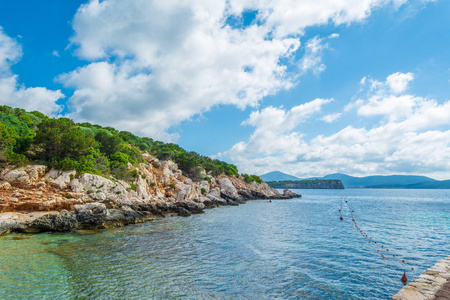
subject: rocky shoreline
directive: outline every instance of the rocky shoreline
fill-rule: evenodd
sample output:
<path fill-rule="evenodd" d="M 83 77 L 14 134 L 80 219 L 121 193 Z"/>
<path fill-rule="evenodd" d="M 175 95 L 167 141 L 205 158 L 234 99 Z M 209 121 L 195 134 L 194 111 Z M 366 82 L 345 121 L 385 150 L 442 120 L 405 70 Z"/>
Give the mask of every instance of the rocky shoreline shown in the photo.
<path fill-rule="evenodd" d="M 142 163 L 137 167 L 129 165 L 136 175 L 132 183 L 87 173 L 78 176 L 75 171 L 67 171 L 49 170 L 45 165 L 30 165 L 18 168 L 5 168 L 0 170 L 0 235 L 15 231 L 16 232 L 36 233 L 46 231 L 69 231 L 77 229 L 100 229 L 138 223 L 171 215 L 188 216 L 192 214 L 201 213 L 208 208 L 225 205 L 238 205 L 253 199 L 288 199 L 302 197 L 286 189 L 282 194 L 265 183 L 245 182 L 243 177 L 221 175 L 217 177 L 201 172 L 202 180 L 195 181 L 183 175 L 174 161 L 161 161 L 147 154 L 143 156 L 147 163 Z"/>

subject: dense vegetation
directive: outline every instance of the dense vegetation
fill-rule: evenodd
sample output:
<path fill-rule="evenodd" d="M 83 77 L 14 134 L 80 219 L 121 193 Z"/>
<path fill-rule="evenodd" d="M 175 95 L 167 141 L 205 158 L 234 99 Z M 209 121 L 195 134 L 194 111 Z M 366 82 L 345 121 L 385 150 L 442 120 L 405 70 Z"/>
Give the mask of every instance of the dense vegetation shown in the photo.
<path fill-rule="evenodd" d="M 76 123 L 66 118 L 51 118 L 37 111 L 29 112 L 22 109 L 0 106 L 0 165 L 11 164 L 18 165 L 32 161 L 46 164 L 52 167 L 63 170 L 75 170 L 80 173 L 92 173 L 107 176 L 111 175 L 124 180 L 132 180 L 138 173 L 129 170 L 128 163 L 135 165 L 143 161 L 142 150 L 147 152 L 162 160 L 170 159 L 176 162 L 185 175 L 195 179 L 201 179 L 200 171 L 204 169 L 215 177 L 220 174 L 237 175 L 238 171 L 235 165 L 187 151 L 173 143 L 165 143 L 145 137 L 139 137 L 129 132 L 117 130 L 111 127 L 104 127 L 87 123 Z"/>

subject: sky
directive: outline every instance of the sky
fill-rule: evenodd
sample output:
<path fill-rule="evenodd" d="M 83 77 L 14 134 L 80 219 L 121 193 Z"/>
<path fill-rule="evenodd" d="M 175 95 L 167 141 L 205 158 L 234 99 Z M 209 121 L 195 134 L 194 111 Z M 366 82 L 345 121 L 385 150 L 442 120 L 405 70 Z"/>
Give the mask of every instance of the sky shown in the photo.
<path fill-rule="evenodd" d="M 0 104 L 40 111 L 54 117 L 66 116 L 77 122 L 90 122 L 177 144 L 188 150 L 236 164 L 241 172 L 259 175 L 277 170 L 303 178 L 339 172 L 355 176 L 401 174 L 418 174 L 440 179 L 450 179 L 450 17 L 450 0 L 200 0 L 181 1 L 119 0 L 90 1 L 68 0 L 0 0 Z"/>

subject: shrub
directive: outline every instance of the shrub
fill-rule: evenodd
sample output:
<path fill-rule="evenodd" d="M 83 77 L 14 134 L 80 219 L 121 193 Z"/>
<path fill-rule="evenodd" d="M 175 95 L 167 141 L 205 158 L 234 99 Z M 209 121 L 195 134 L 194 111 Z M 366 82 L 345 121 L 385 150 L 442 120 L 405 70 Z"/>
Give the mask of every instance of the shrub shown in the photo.
<path fill-rule="evenodd" d="M 201 192 L 202 194 L 206 194 L 207 192 L 208 191 L 204 188 L 201 188 Z"/>
<path fill-rule="evenodd" d="M 161 165 L 159 163 L 155 163 L 152 165 L 156 168 L 159 168 Z"/>
<path fill-rule="evenodd" d="M 119 194 L 123 193 L 120 191 L 116 191 L 115 194 L 119 195 Z"/>
<path fill-rule="evenodd" d="M 173 189 L 175 189 L 176 185 L 172 183 L 173 184 L 168 185 Z"/>
<path fill-rule="evenodd" d="M 156 186 L 156 183 L 154 182 L 150 182 L 150 186 L 152 187 Z"/>
<path fill-rule="evenodd" d="M 133 190 L 134 191 L 138 190 L 137 189 L 136 185 L 132 183 L 130 184 L 130 188 L 127 189 L 127 191 Z"/>

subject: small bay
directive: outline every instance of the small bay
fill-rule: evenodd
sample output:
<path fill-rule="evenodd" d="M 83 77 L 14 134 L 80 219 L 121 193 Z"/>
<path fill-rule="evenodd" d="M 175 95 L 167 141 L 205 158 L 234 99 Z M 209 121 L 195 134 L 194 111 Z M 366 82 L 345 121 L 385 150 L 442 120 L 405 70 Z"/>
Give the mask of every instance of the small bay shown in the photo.
<path fill-rule="evenodd" d="M 259 199 L 237 207 L 230 206 L 215 208 L 190 217 L 170 217 L 136 225 L 97 231 L 78 231 L 69 233 L 11 234 L 0 237 L 0 299 L 174 299 L 388 299 L 403 287 L 400 278 L 405 269 L 410 281 L 450 253 L 450 190 L 408 190 L 348 189 L 344 190 L 293 190 L 303 195 L 301 199 L 267 201 Z M 353 210 L 358 226 L 384 248 L 369 243 L 352 224 L 350 215 L 344 206 L 344 221 L 339 220 L 340 197 L 345 197 Z M 378 249 L 389 249 L 384 260 Z"/>

